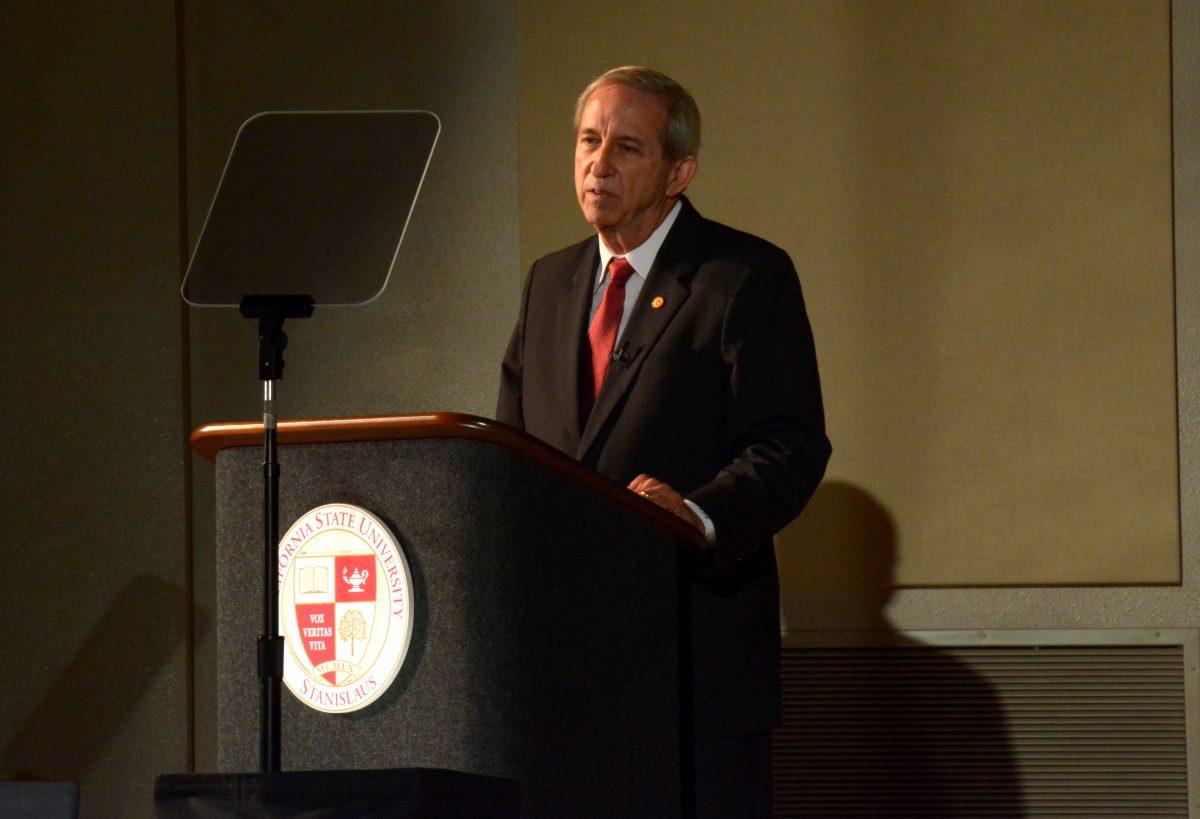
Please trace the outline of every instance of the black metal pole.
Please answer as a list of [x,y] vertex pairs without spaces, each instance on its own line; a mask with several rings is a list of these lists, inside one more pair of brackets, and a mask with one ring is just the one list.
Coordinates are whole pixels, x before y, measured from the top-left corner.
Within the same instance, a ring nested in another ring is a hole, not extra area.
[[279,541],[279,504],[280,466],[278,461],[276,416],[273,407],[275,382],[282,378],[284,364],[283,353],[288,341],[282,327],[286,318],[306,318],[312,315],[314,307],[312,297],[305,295],[247,295],[241,300],[240,311],[244,317],[258,320],[259,348],[259,380],[263,382],[264,455],[263,460],[263,630],[258,639],[257,662],[261,688],[260,705],[260,770],[265,773],[281,772],[281,683],[283,676],[284,639],[279,633],[279,591],[277,545]]
[[279,482],[280,470],[277,457],[277,433],[275,416],[273,411],[274,381],[264,380],[264,458],[263,467],[264,489],[263,518],[264,528],[263,613],[264,633],[259,639],[259,673],[261,684],[260,717],[260,771],[265,772],[279,772],[281,768],[281,711],[282,639],[279,635],[279,617],[277,556],[276,552],[279,539]]

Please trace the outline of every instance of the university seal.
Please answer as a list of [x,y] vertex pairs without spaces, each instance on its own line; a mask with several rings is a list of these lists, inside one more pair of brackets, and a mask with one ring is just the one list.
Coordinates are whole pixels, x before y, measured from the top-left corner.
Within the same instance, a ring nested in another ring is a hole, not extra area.
[[395,537],[379,519],[363,508],[344,504],[327,504],[311,510],[293,523],[279,544],[280,629],[285,639],[284,683],[302,702],[319,711],[335,713],[353,712],[372,703],[387,690],[402,666],[412,637],[412,581],[406,559]]

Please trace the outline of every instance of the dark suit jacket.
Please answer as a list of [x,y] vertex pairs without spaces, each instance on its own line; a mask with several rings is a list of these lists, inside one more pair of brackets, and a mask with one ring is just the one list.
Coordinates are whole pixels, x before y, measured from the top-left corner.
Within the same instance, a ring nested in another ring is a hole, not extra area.
[[[526,281],[519,318],[503,363],[497,419],[523,429],[623,485],[643,472],[667,483],[699,505],[713,520],[718,541],[709,561],[695,568],[691,592],[697,738],[764,732],[778,722],[779,598],[772,536],[797,516],[822,478],[829,455],[814,348],[796,272],[786,253],[768,242],[705,219],[684,198],[682,211],[668,234],[617,345],[625,360],[613,363],[589,419],[580,421],[580,390],[591,372],[585,328],[600,255],[596,236],[536,261]],[[650,306],[656,296],[664,299],[660,308]]]

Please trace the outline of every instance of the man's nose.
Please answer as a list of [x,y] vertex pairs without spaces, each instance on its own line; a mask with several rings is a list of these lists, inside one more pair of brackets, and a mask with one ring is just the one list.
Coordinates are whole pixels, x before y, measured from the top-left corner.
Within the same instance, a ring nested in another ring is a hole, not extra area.
[[598,177],[608,176],[613,172],[613,168],[611,160],[611,154],[613,147],[608,142],[602,142],[593,155],[592,171],[592,175]]

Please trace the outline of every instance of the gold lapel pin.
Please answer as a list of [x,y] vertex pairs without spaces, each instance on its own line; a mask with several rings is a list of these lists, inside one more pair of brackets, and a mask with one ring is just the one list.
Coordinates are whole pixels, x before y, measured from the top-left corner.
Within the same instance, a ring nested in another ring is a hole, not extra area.
[[654,309],[660,309],[664,305],[665,301],[662,296],[655,296],[651,302],[651,307]]

